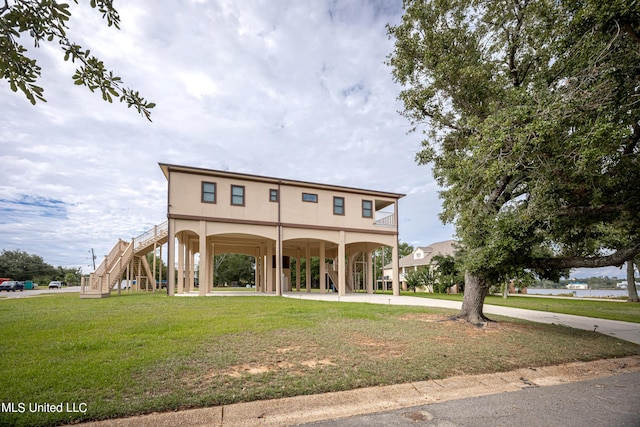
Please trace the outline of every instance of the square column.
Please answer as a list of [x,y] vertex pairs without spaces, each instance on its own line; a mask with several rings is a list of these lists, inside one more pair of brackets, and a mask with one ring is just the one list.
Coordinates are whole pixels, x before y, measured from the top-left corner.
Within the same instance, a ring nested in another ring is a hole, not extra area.
[[310,247],[308,243],[307,242],[305,253],[306,267],[305,271],[306,287],[306,292],[310,292],[311,290],[311,266]]
[[[174,234],[175,224],[174,225],[175,220],[171,219],[168,222],[167,251],[167,292],[170,297],[175,295],[175,251],[176,239]],[[162,255],[160,257],[162,260]],[[161,251],[162,254],[162,248]]]
[[[206,221],[200,221],[199,234],[199,251],[200,255],[199,262],[199,269],[200,275],[206,274],[208,267],[208,262],[206,238]],[[206,276],[204,279],[200,276],[199,291],[199,296],[205,296],[207,293]]]
[[206,277],[207,283],[206,281],[207,287],[207,293],[213,291],[213,279],[215,271],[215,244],[211,243],[209,247],[210,251],[208,257],[208,267]]
[[271,242],[267,242],[266,265],[266,270],[267,274],[266,277],[267,279],[265,292],[270,293],[272,292],[274,288],[273,284],[274,280],[273,263],[273,246]]
[[187,293],[194,290],[194,255],[190,242],[189,242],[185,248],[186,255],[185,260],[185,273],[184,292]]
[[179,236],[178,241],[178,267],[177,288],[178,288],[177,292],[180,294],[184,293],[184,275],[185,277],[184,271],[185,265],[184,261],[185,257],[185,249],[184,244],[181,238]]
[[275,259],[276,259],[275,271],[276,269],[275,292],[277,296],[281,296],[283,288],[283,279],[282,256],[281,250],[282,242],[282,233],[281,228],[279,225],[277,232],[278,234],[276,242],[276,255]]
[[326,245],[324,241],[320,241],[319,255],[320,281],[320,293],[322,294],[326,293],[326,266],[325,259]]
[[261,278],[261,265],[260,248],[256,247],[254,252],[255,262],[254,283],[256,292],[260,291],[259,290],[259,285]]
[[373,251],[365,253],[367,257],[366,264],[366,291],[369,295],[373,293],[373,283],[374,279],[373,268],[372,255],[373,257]]
[[300,266],[301,254],[299,249],[297,249],[296,252],[296,291],[300,293],[301,283],[301,270]]
[[400,296],[399,277],[399,269],[398,248],[397,239],[396,242],[392,248],[392,287],[394,296]]
[[346,247],[345,241],[346,241],[345,231],[341,230],[340,233],[340,240],[338,248],[338,292],[340,296],[346,295],[346,267],[345,263]]
[[261,267],[261,275],[260,292],[266,292],[267,280],[267,272],[266,251],[266,247],[265,245],[261,245],[260,249]]

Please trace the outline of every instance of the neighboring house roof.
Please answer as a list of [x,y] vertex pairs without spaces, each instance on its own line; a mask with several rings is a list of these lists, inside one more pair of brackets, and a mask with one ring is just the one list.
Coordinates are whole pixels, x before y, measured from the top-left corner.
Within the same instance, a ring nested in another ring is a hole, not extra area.
[[[410,254],[404,257],[399,260],[399,268],[414,266],[429,265],[432,263],[432,258],[437,255],[454,255],[456,248],[455,246],[456,242],[454,239],[445,241],[433,243],[427,246],[417,248]],[[391,264],[387,264],[384,268],[391,268]]]

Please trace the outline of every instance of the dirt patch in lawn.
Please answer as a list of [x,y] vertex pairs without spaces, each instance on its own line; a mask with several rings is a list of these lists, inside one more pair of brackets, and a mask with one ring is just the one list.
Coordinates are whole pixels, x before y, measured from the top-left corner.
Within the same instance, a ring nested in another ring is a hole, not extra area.
[[361,333],[354,333],[351,337],[351,343],[364,349],[369,357],[376,358],[390,358],[401,357],[404,353],[406,345],[402,343],[375,338]]
[[235,378],[258,375],[281,371],[287,371],[289,374],[296,373],[303,375],[302,368],[313,369],[328,366],[336,366],[335,362],[327,358],[319,360],[306,360],[293,363],[285,361],[279,361],[274,363],[264,364],[245,364],[232,366],[223,370],[210,370],[204,377],[205,380],[213,378],[217,376],[225,376]]
[[480,326],[474,325],[462,319],[458,319],[454,317],[439,314],[417,313],[412,313],[400,317],[400,319],[414,322],[439,323],[449,323],[462,329],[467,336],[477,336],[492,333],[509,333],[516,332],[522,329],[524,327],[518,324],[505,322],[488,322]]

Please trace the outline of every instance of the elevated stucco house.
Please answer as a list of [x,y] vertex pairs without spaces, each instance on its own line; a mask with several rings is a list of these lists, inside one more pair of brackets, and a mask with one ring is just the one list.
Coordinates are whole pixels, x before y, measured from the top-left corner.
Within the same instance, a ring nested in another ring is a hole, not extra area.
[[[355,188],[167,164],[159,164],[168,182],[168,241],[178,244],[168,246],[168,265],[177,265],[177,278],[172,268],[168,274],[168,295],[195,292],[194,281],[196,254],[200,276],[197,293],[202,296],[212,291],[213,259],[215,254],[238,253],[255,257],[256,291],[276,294],[300,288],[300,270],[296,271],[297,284],[291,284],[290,260],[314,257],[330,262],[320,262],[320,293],[335,287],[340,295],[359,289],[373,293],[373,273],[372,252],[383,245],[391,247],[395,261],[390,266],[394,294],[399,295],[398,236],[398,201],[403,194]],[[307,292],[310,284],[310,271],[306,270]],[[355,259],[366,261],[356,264]],[[360,270],[355,272],[356,265],[360,265]],[[300,269],[300,262],[296,262],[296,268]]]
[[[456,248],[455,249],[456,240],[445,240],[447,241],[438,242],[422,247],[418,247],[410,254],[404,257],[399,260],[399,266],[400,274],[399,279],[403,288],[406,289],[406,283],[405,276],[409,270],[416,270],[422,266],[433,266],[434,264],[433,257],[440,255],[445,256],[450,255],[454,255]],[[393,264],[387,264],[384,268],[384,276],[391,276],[393,269]]]
[[[167,243],[167,266],[177,266],[168,269],[167,290],[169,295],[192,294],[206,295],[212,291],[215,254],[236,253],[254,256],[256,292],[279,294],[301,287],[300,262],[296,262],[296,284],[291,283],[290,259],[319,257],[319,292],[335,290],[341,295],[359,290],[372,293],[374,280],[373,251],[384,246],[391,247],[394,261],[389,268],[394,296],[399,294],[398,239],[398,201],[402,194],[176,165],[161,163],[160,167],[168,182],[167,221],[128,241],[119,240],[93,273],[82,281],[81,298],[108,298],[115,285],[121,291],[121,279],[126,276],[127,288],[155,290],[165,278],[152,276],[157,267],[149,265],[146,255],[161,250]],[[306,291],[310,291],[311,262],[306,262]],[[199,279],[196,287],[196,271]]]

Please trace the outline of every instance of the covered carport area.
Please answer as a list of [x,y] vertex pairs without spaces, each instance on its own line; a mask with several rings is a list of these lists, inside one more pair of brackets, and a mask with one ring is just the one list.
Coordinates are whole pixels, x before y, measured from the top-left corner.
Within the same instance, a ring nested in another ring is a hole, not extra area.
[[[214,292],[213,281],[215,264],[214,259],[215,255],[230,253],[242,254],[255,257],[255,291],[259,293],[272,293],[278,295],[289,291],[311,292],[311,259],[316,256],[319,260],[319,292],[324,293],[336,290],[340,296],[357,291],[373,293],[374,276],[373,267],[373,252],[382,246],[391,246],[397,261],[397,236],[392,233],[375,233],[350,230],[290,227],[279,225],[274,226],[264,225],[223,223],[178,219],[170,221],[170,236],[174,236],[174,249],[169,251],[169,266],[173,258],[176,266],[175,278],[169,277],[169,294],[197,294],[203,296]],[[295,283],[292,283],[291,264],[295,264]],[[393,288],[394,294],[399,295],[399,285],[396,281]],[[301,268],[301,259],[306,259],[305,272]],[[302,274],[306,285],[302,288]]]

